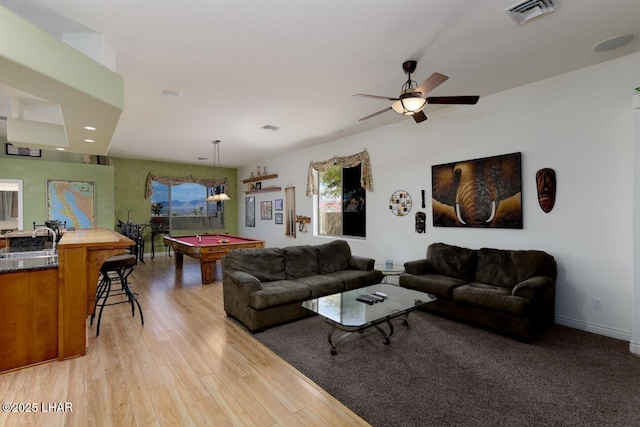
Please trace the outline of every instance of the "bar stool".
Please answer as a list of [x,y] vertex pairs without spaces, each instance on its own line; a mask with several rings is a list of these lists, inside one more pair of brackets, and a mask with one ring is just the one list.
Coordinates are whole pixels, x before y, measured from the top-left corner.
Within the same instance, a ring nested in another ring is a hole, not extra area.
[[[135,306],[137,305],[141,320],[142,325],[144,325],[144,320],[142,311],[138,301],[139,295],[131,291],[128,281],[128,278],[137,264],[137,259],[135,255],[131,254],[124,254],[114,256],[106,260],[103,264],[100,271],[101,278],[97,290],[93,314],[91,316],[90,326],[92,325],[95,317],[97,308],[100,307],[97,323],[96,336],[99,336],[102,313],[105,306],[127,303],[131,304],[132,316],[135,316]],[[123,296],[126,298],[119,298],[108,302],[108,298],[119,297]],[[119,289],[117,286],[118,282],[120,285]]]

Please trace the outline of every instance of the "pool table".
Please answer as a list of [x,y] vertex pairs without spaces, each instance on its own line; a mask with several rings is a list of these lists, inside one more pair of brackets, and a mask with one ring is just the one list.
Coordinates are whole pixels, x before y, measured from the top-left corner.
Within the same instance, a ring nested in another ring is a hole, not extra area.
[[246,248],[264,248],[264,241],[225,234],[204,234],[202,235],[170,236],[163,236],[164,243],[172,248],[175,253],[176,265],[176,269],[182,269],[183,265],[183,256],[186,255],[191,257],[200,261],[202,283],[207,284],[213,281],[216,265],[216,261],[220,259],[228,252],[235,249]]

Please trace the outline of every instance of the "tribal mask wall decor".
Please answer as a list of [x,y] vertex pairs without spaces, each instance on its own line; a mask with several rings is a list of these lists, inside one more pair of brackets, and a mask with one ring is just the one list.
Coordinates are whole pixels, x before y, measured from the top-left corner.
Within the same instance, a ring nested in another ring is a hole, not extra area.
[[542,168],[536,174],[536,178],[538,201],[541,208],[545,213],[549,213],[554,207],[556,195],[556,175],[554,170],[550,168]]
[[432,205],[434,226],[461,227],[469,227],[522,228],[521,152],[504,155],[432,166]]

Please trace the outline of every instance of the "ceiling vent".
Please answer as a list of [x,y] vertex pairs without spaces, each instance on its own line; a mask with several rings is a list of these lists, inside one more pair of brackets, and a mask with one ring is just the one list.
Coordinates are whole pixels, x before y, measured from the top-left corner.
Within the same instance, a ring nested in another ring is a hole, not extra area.
[[557,0],[525,0],[510,7],[503,10],[516,22],[521,25],[535,18],[552,12],[560,6]]

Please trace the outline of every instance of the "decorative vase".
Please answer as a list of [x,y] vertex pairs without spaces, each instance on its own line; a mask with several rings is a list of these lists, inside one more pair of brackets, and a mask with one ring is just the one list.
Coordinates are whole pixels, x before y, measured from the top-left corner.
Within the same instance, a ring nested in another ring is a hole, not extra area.
[[261,177],[262,175],[260,170],[260,166],[257,166],[257,177]]
[[263,177],[269,175],[267,174],[267,170],[266,166],[263,167],[263,171],[262,175]]

